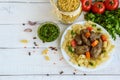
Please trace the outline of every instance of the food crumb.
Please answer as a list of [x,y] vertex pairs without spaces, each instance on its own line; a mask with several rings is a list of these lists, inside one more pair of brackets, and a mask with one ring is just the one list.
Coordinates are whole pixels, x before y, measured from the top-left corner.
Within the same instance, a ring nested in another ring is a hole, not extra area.
[[44,55],[48,53],[48,49],[46,49],[42,51],[43,56]]
[[61,75],[65,72],[62,71],[60,71],[59,74]]
[[35,49],[35,47],[32,48]]
[[37,39],[37,37],[33,37],[33,39]]
[[31,56],[31,52],[28,52],[28,55]]
[[34,44],[35,46],[39,46],[38,45],[35,41]]
[[49,56],[45,56],[45,58],[48,62],[50,60]]
[[26,32],[32,32],[32,29],[28,28],[27,28],[23,31]]
[[49,76],[49,74],[45,74],[48,76]]
[[53,64],[55,65],[57,63],[54,62]]
[[63,57],[62,57],[58,60],[62,61],[63,59]]
[[24,44],[28,43],[28,40],[20,40],[21,43],[26,43]]
[[24,26],[25,26],[25,23],[21,24]]
[[24,48],[27,48],[25,45]]
[[51,50],[57,51],[57,48],[55,47],[51,47],[53,46],[49,47]]
[[74,73],[73,71],[73,75],[76,75],[75,71]]
[[28,21],[28,24],[32,26],[36,25],[38,23],[36,22]]
[[39,47],[36,48],[39,49]]

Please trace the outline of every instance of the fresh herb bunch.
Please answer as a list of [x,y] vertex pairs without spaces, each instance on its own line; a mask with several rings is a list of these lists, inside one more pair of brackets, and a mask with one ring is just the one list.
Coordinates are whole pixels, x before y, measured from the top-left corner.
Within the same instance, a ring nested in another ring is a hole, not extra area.
[[120,36],[120,8],[116,9],[118,10],[109,11],[105,11],[105,13],[103,14],[95,14],[91,12],[86,13],[84,16],[86,20],[89,20],[99,24],[105,28],[110,34],[115,41],[116,37],[116,34]]

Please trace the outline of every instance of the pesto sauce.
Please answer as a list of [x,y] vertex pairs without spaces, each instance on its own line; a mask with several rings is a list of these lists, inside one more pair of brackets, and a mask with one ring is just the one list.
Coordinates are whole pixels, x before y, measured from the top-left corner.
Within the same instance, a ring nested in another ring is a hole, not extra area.
[[55,40],[56,40],[60,33],[59,28],[57,25],[57,24],[50,22],[47,22],[43,23],[43,24],[39,26],[37,33],[38,33],[38,37],[44,42],[51,42]]

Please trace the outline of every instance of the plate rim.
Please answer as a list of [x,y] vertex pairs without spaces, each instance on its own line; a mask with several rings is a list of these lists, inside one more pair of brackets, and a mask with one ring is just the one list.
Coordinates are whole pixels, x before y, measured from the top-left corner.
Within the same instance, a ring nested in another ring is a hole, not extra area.
[[[61,38],[60,45],[61,52],[63,57],[68,64],[78,70],[88,72],[94,71],[101,70],[105,68],[109,65],[112,60],[113,53],[114,49],[111,51],[109,55],[110,55],[110,56],[109,60],[106,61],[100,64],[100,65],[93,69],[84,67],[80,67],[76,65],[69,61],[66,57],[69,57],[69,56],[64,50],[63,48],[62,50],[62,45],[64,40],[65,34],[66,36],[67,31],[71,29],[73,25],[78,24],[84,24],[89,21],[80,21],[78,22],[77,22],[67,27],[63,33]],[[108,32],[106,31],[108,30],[103,29],[105,28],[100,25],[94,22],[90,21],[91,22],[97,25],[97,27],[101,28],[103,32],[103,33],[107,33],[109,36],[110,40],[114,46],[114,42],[112,38]],[[104,63],[104,67],[103,65]],[[65,54],[64,55],[64,53],[65,53]],[[69,58],[69,59],[70,59],[71,58]]]

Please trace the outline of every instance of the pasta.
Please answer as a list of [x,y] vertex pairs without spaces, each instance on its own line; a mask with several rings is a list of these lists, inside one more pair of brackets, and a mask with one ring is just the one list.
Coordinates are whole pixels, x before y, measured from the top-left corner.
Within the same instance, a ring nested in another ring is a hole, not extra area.
[[[110,50],[111,52],[114,47],[114,45],[112,45],[109,39],[109,37],[106,33],[105,35],[107,36],[107,42],[106,40],[103,44],[103,49],[105,50],[101,53],[97,59],[87,59],[86,56],[81,54],[82,55],[78,55],[73,52],[72,54],[68,49],[69,44],[70,46],[70,41],[74,39],[73,34],[72,36],[71,31],[73,31],[77,33],[78,34],[79,34],[81,30],[87,28],[88,26],[92,26],[96,24],[93,23],[88,21],[88,23],[87,21],[84,25],[78,24],[73,25],[71,30],[68,30],[65,36],[65,38],[63,42],[62,47],[69,56],[70,57],[70,61],[74,64],[76,64],[76,65],[85,67],[90,68],[95,68],[101,64],[102,63],[109,59],[109,56]],[[92,28],[97,32],[97,27]],[[102,34],[102,31],[101,32]]]

